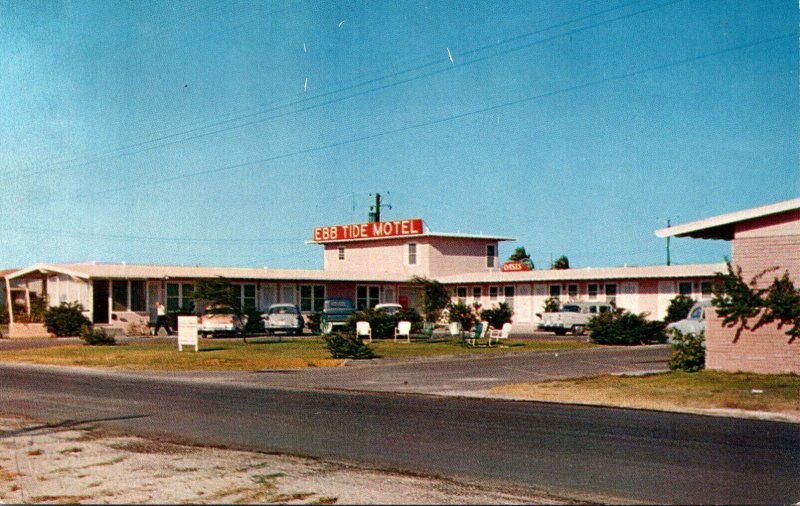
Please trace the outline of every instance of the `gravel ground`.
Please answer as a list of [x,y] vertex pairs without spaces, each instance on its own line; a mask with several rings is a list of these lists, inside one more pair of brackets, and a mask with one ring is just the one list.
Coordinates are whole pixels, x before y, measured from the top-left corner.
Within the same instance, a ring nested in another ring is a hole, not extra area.
[[280,455],[183,445],[107,432],[96,426],[48,426],[34,420],[0,415],[0,503],[66,504],[85,503],[124,504],[139,503],[229,503],[340,504],[567,504],[617,502],[602,498],[591,498],[468,484],[446,479],[375,470],[350,463],[334,462]]

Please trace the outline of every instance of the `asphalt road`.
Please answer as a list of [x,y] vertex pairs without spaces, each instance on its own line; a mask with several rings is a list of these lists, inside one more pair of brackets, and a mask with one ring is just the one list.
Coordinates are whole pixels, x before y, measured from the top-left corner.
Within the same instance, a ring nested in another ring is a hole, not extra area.
[[3,411],[29,415],[55,423],[94,422],[136,433],[180,441],[365,462],[383,468],[454,477],[480,483],[500,483],[595,494],[662,503],[797,503],[800,499],[800,428],[798,424],[539,403],[357,392],[280,390],[260,386],[179,381],[161,378],[3,365],[0,369],[0,405]]

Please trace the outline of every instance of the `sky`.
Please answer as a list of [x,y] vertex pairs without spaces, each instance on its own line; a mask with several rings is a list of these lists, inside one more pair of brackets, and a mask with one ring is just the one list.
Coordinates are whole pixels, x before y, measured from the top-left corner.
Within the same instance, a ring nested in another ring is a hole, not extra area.
[[[389,1],[227,0],[110,1],[0,0],[0,268],[22,268],[38,262],[99,262],[322,269],[322,246],[306,244],[316,226],[366,222],[376,192],[383,197],[382,219],[422,218],[431,231],[508,236],[518,240],[500,243],[501,259],[523,245],[538,269],[565,254],[573,268],[665,264],[666,241],[655,236],[656,229],[800,196],[800,90],[798,78],[798,3],[793,0],[659,0]],[[672,238],[670,249],[672,264],[718,263],[731,254],[729,242]]]

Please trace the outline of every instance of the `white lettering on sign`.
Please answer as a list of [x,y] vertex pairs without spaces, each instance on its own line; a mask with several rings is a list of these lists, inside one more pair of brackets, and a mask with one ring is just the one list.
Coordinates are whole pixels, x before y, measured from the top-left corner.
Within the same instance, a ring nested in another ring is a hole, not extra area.
[[525,263],[516,261],[510,261],[502,264],[502,269],[501,267],[502,272],[529,271],[533,269]]
[[197,353],[199,350],[198,327],[198,316],[178,316],[178,348],[181,352],[184,345],[189,346],[194,346]]
[[313,242],[345,241],[350,240],[363,239],[384,238],[417,235],[422,234],[423,228],[421,219],[407,219],[393,221],[319,227],[314,228],[313,233]]

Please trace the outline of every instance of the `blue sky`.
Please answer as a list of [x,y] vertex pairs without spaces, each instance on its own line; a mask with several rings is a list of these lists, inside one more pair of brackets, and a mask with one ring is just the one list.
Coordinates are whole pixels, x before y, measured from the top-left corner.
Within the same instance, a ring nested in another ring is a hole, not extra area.
[[[551,258],[567,255],[573,267],[664,264],[666,242],[653,234],[670,219],[676,224],[796,197],[800,194],[800,127],[798,75],[798,6],[794,1],[632,0],[317,2],[299,0],[37,1],[0,1],[0,268],[43,262],[84,261],[295,268],[321,268],[321,247],[307,244],[314,226],[364,222],[375,191],[385,195],[384,219],[422,217],[433,231],[515,236],[518,242],[501,244],[501,257],[524,245],[537,267],[547,267]],[[731,252],[726,242],[672,239],[673,263],[718,262]]]

